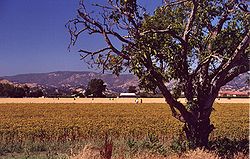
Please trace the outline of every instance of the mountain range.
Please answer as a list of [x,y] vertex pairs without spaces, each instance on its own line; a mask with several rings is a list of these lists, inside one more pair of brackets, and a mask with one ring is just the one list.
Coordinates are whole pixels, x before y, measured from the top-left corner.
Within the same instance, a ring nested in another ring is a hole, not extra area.
[[[127,91],[129,86],[138,86],[138,78],[135,76],[131,74],[122,74],[118,76],[111,74],[102,74],[94,72],[82,71],[77,72],[75,71],[57,71],[59,72],[40,73],[22,74],[11,76],[5,76],[0,78],[16,83],[25,84],[32,84],[41,86],[46,87],[54,87],[58,88],[67,87],[74,87],[76,88],[80,86],[86,88],[87,85],[90,80],[96,78],[102,79],[106,84],[108,89],[117,92],[123,92]],[[249,90],[249,86],[246,81],[247,81],[248,77],[249,77],[247,73],[246,73],[237,77],[222,88],[223,89],[228,90],[232,90],[245,91]]]
[[80,71],[82,72],[68,71],[60,71],[56,72],[44,73],[39,73],[23,74],[11,76],[5,76],[1,78],[15,83],[25,84],[36,84],[40,86],[47,87],[54,87],[58,88],[67,87],[75,87],[73,88],[80,87],[80,86],[86,88],[87,85],[90,80],[95,78],[100,79],[102,79],[106,84],[108,89],[109,89],[116,92],[123,92],[127,90],[129,86],[137,86],[138,84],[138,78],[131,74],[122,74],[118,76],[111,74],[102,74],[94,72]]

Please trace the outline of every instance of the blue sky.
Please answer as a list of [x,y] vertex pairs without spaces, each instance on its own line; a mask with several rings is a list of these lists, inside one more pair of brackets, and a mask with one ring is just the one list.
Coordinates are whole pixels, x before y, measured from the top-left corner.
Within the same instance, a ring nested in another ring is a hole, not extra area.
[[[87,65],[82,61],[80,59],[79,53],[77,53],[77,48],[72,48],[70,53],[67,49],[69,42],[69,35],[65,26],[66,22],[76,16],[76,11],[78,7],[79,0],[0,0],[0,23],[1,21],[0,30],[0,76],[28,73],[42,72],[61,71],[65,70],[74,71],[88,70]],[[102,39],[87,37],[82,37],[78,44],[86,47],[90,50],[96,47],[101,47],[103,43]],[[150,8],[155,2],[152,0],[145,0]],[[90,7],[89,3],[96,2],[93,0],[85,0],[87,3],[89,8]],[[101,0],[95,0],[100,2]]]

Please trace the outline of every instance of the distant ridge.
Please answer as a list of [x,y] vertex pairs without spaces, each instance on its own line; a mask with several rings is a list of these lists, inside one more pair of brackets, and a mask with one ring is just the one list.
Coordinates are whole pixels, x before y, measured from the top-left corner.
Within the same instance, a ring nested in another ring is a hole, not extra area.
[[[138,86],[138,78],[135,76],[131,74],[121,74],[121,75],[117,77],[116,75],[110,74],[103,74],[94,72],[86,71],[56,71],[58,72],[41,73],[19,74],[20,75],[8,76],[0,77],[0,79],[5,79],[11,82],[20,83],[20,84],[31,83],[46,87],[56,87],[58,88],[67,86],[68,87],[77,87],[79,86],[86,87],[89,81],[94,78],[99,78],[103,80],[107,85],[107,88],[116,92],[126,92],[131,85]],[[232,90],[245,91],[249,90],[249,86],[247,82],[247,79],[249,79],[249,74],[245,73],[237,77],[232,81],[222,88],[224,90]]]
[[137,86],[138,84],[138,78],[131,74],[122,74],[117,77],[116,75],[110,74],[102,74],[94,72],[86,71],[58,71],[56,72],[42,73],[38,73],[22,74],[11,76],[5,76],[1,78],[8,80],[12,82],[15,82],[23,84],[28,83],[36,83],[39,85],[47,87],[59,87],[57,88],[68,86],[68,87],[72,86],[73,87],[82,86],[86,87],[89,81],[94,78],[99,78],[103,80],[107,85],[107,88],[117,92],[123,92],[127,90],[130,85],[134,85]]

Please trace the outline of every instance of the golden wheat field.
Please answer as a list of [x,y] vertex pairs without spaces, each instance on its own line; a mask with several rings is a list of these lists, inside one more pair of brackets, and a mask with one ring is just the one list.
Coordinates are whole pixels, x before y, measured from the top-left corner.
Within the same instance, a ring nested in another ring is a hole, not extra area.
[[[181,124],[172,117],[169,109],[166,104],[0,104],[0,133],[4,134],[7,132],[17,132],[18,135],[24,135],[31,136],[43,132],[44,137],[60,140],[60,139],[93,137],[104,134],[108,132],[116,136],[134,136],[138,137],[143,136],[150,132],[158,135],[171,137],[177,133],[180,129]],[[248,136],[249,112],[249,104],[215,104],[212,116],[212,121],[216,128],[212,136],[246,137]]]
[[[3,154],[6,152],[21,152],[28,147],[29,151],[46,151],[51,149],[48,145],[57,146],[56,150],[63,149],[58,143],[65,145],[69,143],[82,141],[87,142],[102,138],[107,134],[111,136],[115,139],[123,139],[127,141],[130,139],[142,139],[149,134],[154,134],[165,143],[170,141],[180,133],[182,124],[173,118],[167,105],[162,103],[158,104],[143,103],[137,104],[128,103],[104,104],[89,103],[81,104],[77,103],[73,104],[51,103],[50,104],[42,103],[20,104],[0,104],[0,157],[1,155],[1,149]],[[249,132],[249,106],[247,103],[243,104],[220,104],[218,103],[214,105],[215,109],[212,114],[212,121],[216,128],[211,135],[211,139],[225,136],[229,138],[239,140],[248,138]],[[70,148],[70,144],[69,146],[64,149]]]

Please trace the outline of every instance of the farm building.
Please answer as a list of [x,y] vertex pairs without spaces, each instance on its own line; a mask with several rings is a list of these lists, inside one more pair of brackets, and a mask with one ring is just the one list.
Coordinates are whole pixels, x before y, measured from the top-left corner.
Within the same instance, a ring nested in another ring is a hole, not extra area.
[[244,92],[234,91],[220,91],[218,96],[221,97],[249,97],[249,96],[248,92]]
[[120,93],[119,97],[122,98],[133,98],[137,97],[135,93]]

